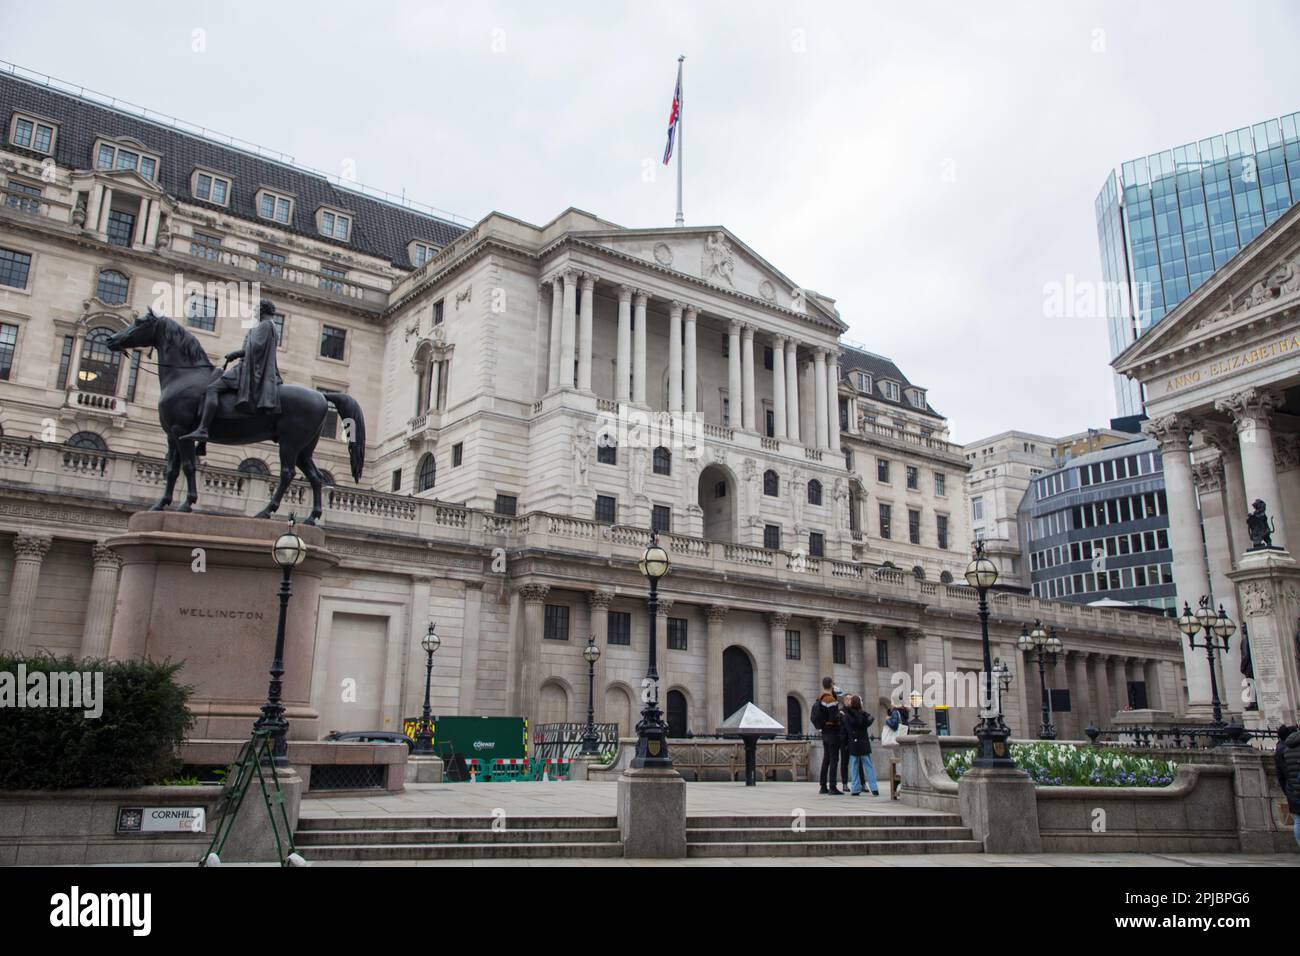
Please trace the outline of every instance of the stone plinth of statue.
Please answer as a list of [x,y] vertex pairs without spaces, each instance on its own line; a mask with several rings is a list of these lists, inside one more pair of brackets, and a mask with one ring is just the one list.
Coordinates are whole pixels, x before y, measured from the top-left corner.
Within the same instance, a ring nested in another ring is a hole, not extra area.
[[[1275,727],[1282,724],[1296,724],[1300,709],[1300,569],[1288,551],[1272,547],[1246,550],[1240,557],[1237,569],[1226,573],[1236,586],[1242,625],[1247,629],[1254,676],[1251,691],[1258,704],[1258,711],[1246,711],[1246,720],[1252,725]],[[1241,692],[1231,674],[1225,696],[1237,698]],[[1240,627],[1231,640],[1242,640],[1242,631]]]
[[[107,542],[123,559],[109,654],[110,658],[184,661],[177,680],[195,687],[188,706],[197,720],[189,736],[210,739],[247,739],[267,697],[270,667],[275,647],[282,573],[272,558],[271,543],[288,528],[288,521],[162,511],[137,513],[130,519],[127,532]],[[295,531],[309,547],[307,558],[293,570],[285,636],[283,699],[291,739],[316,740],[319,736],[319,715],[309,702],[322,573],[339,562],[326,548],[322,529],[296,524]]]

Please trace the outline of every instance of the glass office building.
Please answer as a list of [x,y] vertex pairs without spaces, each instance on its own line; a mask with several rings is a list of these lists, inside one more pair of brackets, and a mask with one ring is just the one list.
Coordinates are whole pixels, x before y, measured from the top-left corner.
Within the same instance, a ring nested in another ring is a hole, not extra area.
[[[1293,114],[1126,162],[1108,177],[1095,202],[1112,359],[1129,346],[1300,198],[1300,113]],[[1115,384],[1118,416],[1141,414],[1144,406],[1138,384],[1116,375]]]

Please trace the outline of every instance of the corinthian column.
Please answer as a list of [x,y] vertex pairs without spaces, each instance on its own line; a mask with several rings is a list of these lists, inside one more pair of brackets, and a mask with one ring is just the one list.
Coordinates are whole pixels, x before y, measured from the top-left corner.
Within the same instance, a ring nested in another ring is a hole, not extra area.
[[774,422],[774,437],[778,439],[787,439],[787,404],[785,387],[786,379],[784,356],[786,340],[781,336],[774,336],[773,341],[773,373],[772,378]]
[[[1237,429],[1245,493],[1249,503],[1259,500],[1265,501],[1270,513],[1276,516],[1281,514],[1282,506],[1277,476],[1271,427],[1272,414],[1282,403],[1278,395],[1271,390],[1252,387],[1216,402],[1216,409],[1231,416]],[[1271,541],[1276,547],[1286,548],[1284,521],[1278,521]]]
[[631,361],[632,348],[631,343],[631,303],[633,291],[628,285],[620,286],[619,295],[617,341],[615,387],[615,399],[621,403],[630,401]]
[[770,648],[770,671],[766,705],[763,709],[784,724],[786,688],[785,632],[790,619],[789,613],[771,612],[766,615],[769,626]]
[[539,719],[538,707],[540,694],[540,666],[542,643],[544,636],[544,606],[550,585],[542,584],[524,584],[519,589],[524,606],[524,631],[521,642],[522,658],[520,665],[520,699],[522,714],[533,726]]
[[706,733],[712,733],[720,723],[730,715],[723,713],[724,709],[722,667],[722,658],[724,647],[724,623],[728,608],[720,605],[711,605],[706,608],[707,623],[705,724],[704,729]]
[[667,410],[674,416],[680,415],[682,408],[682,303],[674,301],[670,303],[669,318],[669,384]]
[[828,421],[827,412],[827,392],[826,353],[825,349],[817,349],[814,353],[814,396],[815,418],[815,440],[817,449],[828,449],[829,436],[827,426]]
[[647,295],[637,290],[634,294],[634,361],[633,384],[633,404],[646,405],[647,355]]
[[107,655],[110,641],[121,559],[117,552],[97,542],[92,550],[93,570],[80,651],[80,658],[100,659]]
[[594,685],[592,705],[594,710],[596,722],[606,722],[604,692],[607,683],[608,631],[608,618],[609,608],[614,596],[614,591],[599,589],[586,594],[590,607],[592,637],[602,653],[594,664]]
[[840,452],[840,425],[838,409],[839,362],[837,354],[833,353],[828,355],[826,374],[827,404],[827,423],[829,446],[832,451]]
[[581,308],[579,318],[578,345],[578,378],[577,387],[583,391],[591,391],[591,380],[594,298],[594,276],[585,273],[581,279]]
[[563,277],[563,303],[561,345],[561,351],[559,363],[559,379],[561,386],[571,388],[575,386],[574,369],[577,300],[576,293],[576,276],[571,272],[564,272]]
[[19,532],[14,539],[15,562],[10,591],[8,612],[1,648],[8,652],[19,653],[23,651],[29,635],[42,562],[52,543],[52,536],[27,532]]
[[697,411],[697,345],[696,339],[697,319],[697,310],[692,306],[687,306],[684,315],[684,367],[683,400],[684,411],[689,415]]
[[729,412],[728,426],[734,428],[742,427],[743,414],[741,339],[741,324],[733,319],[729,324],[728,375],[728,392]]
[[785,390],[787,405],[786,423],[788,436],[792,441],[801,442],[801,435],[797,349],[797,343],[793,338],[786,341],[785,346],[786,355],[785,360],[786,381]]
[[877,648],[876,642],[879,636],[879,629],[877,625],[870,623],[859,624],[859,633],[861,638],[863,661],[861,694],[864,709],[874,715],[878,714],[879,688],[879,672]]
[[550,350],[548,372],[548,391],[558,388],[562,352],[563,300],[562,278],[556,277],[549,282],[551,290]]
[[745,326],[742,333],[743,417],[743,425],[746,430],[752,431],[756,430],[756,401],[753,340],[754,336],[754,329],[750,326]]
[[[1169,518],[1169,534],[1173,558],[1173,570],[1179,613],[1185,601],[1194,609],[1202,596],[1210,592],[1208,569],[1203,545],[1200,518],[1194,486],[1188,439],[1190,424],[1173,415],[1144,422],[1143,431],[1159,443],[1163,462]],[[1190,649],[1185,642],[1180,642],[1187,673],[1189,699],[1192,706],[1208,707],[1211,699],[1209,671],[1204,653]]]
[[831,677],[834,682],[833,631],[838,622],[834,619],[822,618],[817,620],[816,624],[818,640],[818,660],[819,664],[818,685],[823,677]]

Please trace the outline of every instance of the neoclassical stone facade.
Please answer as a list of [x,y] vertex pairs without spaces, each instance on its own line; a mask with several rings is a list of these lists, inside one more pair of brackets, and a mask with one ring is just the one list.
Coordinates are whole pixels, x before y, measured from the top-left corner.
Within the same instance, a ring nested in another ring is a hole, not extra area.
[[[327,488],[323,528],[339,563],[322,575],[311,697],[324,729],[394,728],[421,708],[424,629],[433,620],[443,641],[434,663],[435,713],[521,714],[538,723],[586,716],[586,639],[600,642],[595,711],[630,734],[638,712],[649,630],[645,584],[635,567],[654,527],[673,560],[656,621],[661,694],[676,729],[709,733],[737,701],[750,698],[782,720],[802,725],[823,674],[871,699],[890,693],[895,672],[972,675],[982,663],[973,592],[960,584],[969,536],[963,459],[925,395],[890,362],[840,342],[846,326],[830,298],[802,288],[724,228],[626,229],[573,208],[538,226],[495,212],[467,229],[331,185],[316,176],[7,78],[0,78],[9,137],[1,154],[0,251],[9,256],[0,291],[0,346],[10,349],[0,392],[0,532],[11,537],[0,561],[2,647],[96,656],[107,649],[119,561],[103,543],[159,496],[163,469],[151,358],[114,358],[99,343],[160,298],[214,357],[239,346],[245,300],[268,295],[282,311],[280,365],[286,380],[353,394],[366,413],[369,445],[363,482]],[[1002,594],[992,601],[995,650],[1015,671],[1007,717],[1020,734],[1036,727],[1039,690],[1014,645],[1021,626],[1038,618],[1057,627],[1075,655],[1058,662],[1051,686],[1071,689],[1075,707],[1057,723],[1076,737],[1090,720],[1106,726],[1138,680],[1158,707],[1182,709],[1181,655],[1168,620]],[[252,516],[270,495],[267,449],[214,447],[200,474],[200,509]],[[31,114],[56,127],[48,155],[13,142],[14,118]],[[347,475],[345,429],[330,424],[317,458],[333,475]],[[969,731],[976,709],[964,700],[948,714],[953,732]],[[281,512],[305,510],[307,489],[295,483]],[[104,146],[135,166],[98,168]],[[214,202],[213,178],[225,181],[225,205]]]

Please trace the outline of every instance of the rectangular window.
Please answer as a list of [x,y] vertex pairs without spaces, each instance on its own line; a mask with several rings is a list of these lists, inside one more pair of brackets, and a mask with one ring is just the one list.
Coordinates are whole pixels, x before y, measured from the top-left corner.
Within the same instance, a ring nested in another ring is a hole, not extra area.
[[259,194],[258,211],[261,218],[270,220],[285,224],[289,224],[291,211],[291,201],[287,198],[264,190]]
[[322,264],[319,285],[320,289],[342,295],[345,291],[345,286],[342,280],[346,279],[346,271]]
[[444,300],[441,299],[434,303],[433,310],[433,326],[437,326],[442,324],[444,320]]
[[671,533],[671,507],[663,505],[654,505],[652,511],[652,530],[658,533]]
[[887,504],[879,504],[879,536],[883,539],[891,539],[891,506]]
[[921,534],[920,530],[921,520],[921,514],[919,510],[909,509],[908,514],[909,542],[918,546],[921,542]]
[[0,248],[0,284],[14,288],[23,289],[27,287],[31,261],[31,254]]
[[553,605],[547,604],[544,609],[544,639],[568,641],[569,637],[569,607],[564,605]]
[[773,347],[764,347],[763,359],[765,370],[773,370],[774,360]]
[[136,219],[132,213],[112,209],[109,213],[106,233],[109,244],[124,247],[129,247],[133,237]]
[[319,353],[322,357],[339,360],[344,360],[346,341],[346,330],[327,325],[323,325],[322,330]]
[[0,323],[0,380],[9,380],[15,354],[18,331],[18,326],[6,323]]
[[392,471],[391,478],[391,492],[397,492],[401,490],[402,469],[399,468]]
[[875,639],[877,667],[889,667],[888,641],[884,639]]
[[613,496],[597,495],[595,505],[594,520],[606,524],[612,525],[616,523],[617,499]]
[[678,618],[667,618],[667,647],[671,650],[688,650],[687,635],[688,619]]
[[63,340],[57,377],[57,384],[59,388],[67,388],[73,349],[75,341],[74,336],[64,336]]
[[905,466],[906,487],[910,490],[919,490],[919,470],[913,466]]
[[598,441],[597,447],[596,458],[597,463],[612,465],[617,465],[617,445],[603,441]]
[[326,237],[344,241],[348,238],[350,226],[350,217],[327,211],[322,212],[321,233]]
[[846,636],[837,634],[832,636],[833,656],[833,663],[840,665],[848,665]]
[[43,153],[50,153],[54,137],[54,127],[29,117],[19,116],[15,118],[11,140],[14,145]]
[[417,267],[421,266],[435,256],[435,247],[417,241],[414,245],[414,260],[413,264]]
[[879,482],[885,483],[889,483],[890,479],[889,466],[889,461],[885,459],[878,459],[877,464],[877,477]]
[[501,516],[516,516],[517,512],[517,497],[512,495],[502,494],[498,493],[495,500],[494,513]]
[[214,261],[218,258],[221,241],[220,237],[195,231],[191,237],[190,255]]
[[972,520],[976,522],[982,521],[984,517],[983,502],[981,497],[977,497],[972,499],[971,503],[972,507]]
[[787,660],[799,660],[801,657],[801,633],[797,630],[787,630],[785,641],[785,655]]
[[607,640],[608,645],[631,646],[631,612],[608,611],[607,628],[608,633]]
[[944,515],[936,515],[936,531],[938,547],[942,549],[948,549],[948,517]]
[[286,259],[284,255],[265,250],[259,250],[258,255],[257,268],[258,272],[275,278],[282,278]]
[[820,532],[809,532],[809,554],[813,557],[824,557],[824,534]]
[[781,526],[774,524],[766,524],[764,528],[764,548],[770,550],[780,550],[781,544]]
[[770,408],[765,409],[765,434],[767,438],[775,438],[775,427],[774,410]]
[[217,297],[192,294],[186,303],[186,312],[187,324],[191,327],[210,332],[215,332],[218,306]]
[[463,442],[458,442],[453,445],[452,450],[452,467],[460,467],[463,462]]
[[6,193],[5,203],[8,207],[29,215],[38,215],[40,211],[41,201],[43,193],[40,188],[16,181],[11,178],[5,187]]
[[934,477],[934,494],[939,497],[946,496],[946,481],[944,473],[936,473]]
[[219,205],[226,205],[231,184],[228,179],[201,171],[195,174],[193,193],[195,198]]

